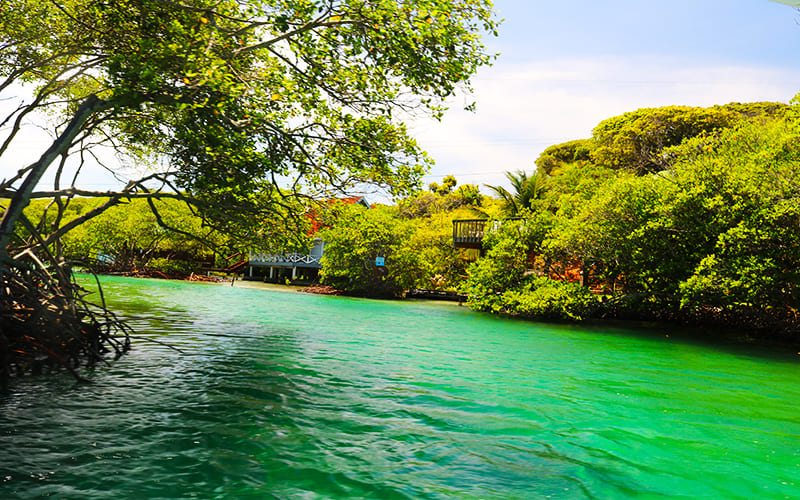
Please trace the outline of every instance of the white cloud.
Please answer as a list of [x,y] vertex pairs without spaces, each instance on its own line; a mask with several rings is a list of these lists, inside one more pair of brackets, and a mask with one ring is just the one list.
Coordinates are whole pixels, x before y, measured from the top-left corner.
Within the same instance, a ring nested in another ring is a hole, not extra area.
[[482,72],[474,82],[477,110],[474,114],[457,109],[461,101],[455,100],[451,110],[440,123],[432,121],[415,122],[411,130],[437,162],[430,176],[431,181],[452,173],[463,183],[486,184],[503,184],[505,171],[533,170],[535,160],[546,147],[570,140],[589,137],[594,126],[604,119],[640,108],[672,105],[707,106],[737,102],[771,101],[788,102],[800,89],[800,71],[761,67],[719,65],[666,59],[625,60],[610,57],[602,59],[574,59],[513,65],[500,63]]
[[[568,59],[519,64],[498,63],[493,67],[484,69],[474,81],[474,96],[454,98],[450,111],[441,122],[418,120],[409,123],[410,131],[437,162],[427,181],[439,181],[444,175],[455,174],[461,183],[505,185],[505,172],[520,170],[532,171],[535,160],[546,147],[570,140],[589,137],[594,126],[604,119],[643,107],[674,105],[708,106],[733,102],[775,101],[788,102],[800,89],[800,70],[786,70],[777,68],[719,65],[663,58],[637,59],[608,57],[600,59]],[[7,177],[36,159],[50,139],[46,133],[33,127],[31,134],[18,144],[15,154],[6,154],[0,163],[0,178]],[[91,165],[83,172],[84,188],[101,189],[116,184],[112,176],[98,165]],[[460,109],[474,99],[478,110],[473,114]],[[0,102],[0,111],[10,111],[8,102]],[[109,154],[103,158],[114,164]]]

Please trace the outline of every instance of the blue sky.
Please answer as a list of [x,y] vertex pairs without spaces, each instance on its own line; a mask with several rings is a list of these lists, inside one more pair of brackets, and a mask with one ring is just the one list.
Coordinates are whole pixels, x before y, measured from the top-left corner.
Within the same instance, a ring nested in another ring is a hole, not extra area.
[[485,40],[490,51],[501,53],[493,67],[483,68],[473,82],[477,112],[468,114],[460,109],[469,99],[458,97],[441,123],[430,121],[413,123],[412,131],[437,162],[426,182],[454,174],[461,183],[505,185],[504,171],[532,170],[539,153],[549,145],[590,136],[592,128],[606,118],[641,108],[670,105],[710,106],[732,102],[774,101],[787,102],[800,92],[800,12],[793,7],[768,0],[674,0],[667,2],[636,0],[587,1],[494,0],[494,6],[502,20],[499,37]]

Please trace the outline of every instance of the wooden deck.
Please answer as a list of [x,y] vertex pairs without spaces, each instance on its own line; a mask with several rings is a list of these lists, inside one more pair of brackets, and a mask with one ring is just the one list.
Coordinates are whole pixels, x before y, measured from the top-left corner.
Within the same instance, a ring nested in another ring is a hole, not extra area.
[[411,299],[439,300],[444,301],[452,301],[462,303],[466,301],[468,297],[455,291],[449,291],[425,289],[411,289],[406,294],[406,298]]
[[453,221],[453,243],[456,248],[465,248],[480,249],[484,234],[485,226],[489,219],[460,219]]

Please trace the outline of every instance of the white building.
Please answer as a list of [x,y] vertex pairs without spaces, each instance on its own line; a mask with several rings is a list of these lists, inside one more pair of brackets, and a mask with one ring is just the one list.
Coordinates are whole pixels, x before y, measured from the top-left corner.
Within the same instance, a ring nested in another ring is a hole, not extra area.
[[[245,276],[248,279],[275,282],[283,282],[288,279],[292,281],[298,280],[305,281],[316,281],[321,267],[321,259],[324,254],[325,242],[319,238],[315,238],[311,249],[306,254],[296,253],[277,254],[261,252],[250,252],[248,262],[244,265],[249,268]],[[364,196],[335,200],[347,204],[359,204],[368,209],[372,208]]]

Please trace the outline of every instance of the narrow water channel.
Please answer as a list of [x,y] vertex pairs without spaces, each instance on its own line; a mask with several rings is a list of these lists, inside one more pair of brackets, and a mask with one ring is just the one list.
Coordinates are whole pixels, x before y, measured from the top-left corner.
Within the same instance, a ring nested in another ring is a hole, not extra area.
[[746,499],[797,498],[800,493],[800,357],[686,340],[672,330],[641,331],[607,327],[542,324],[489,317],[452,304],[373,301],[278,291],[244,283],[233,286],[105,277],[105,291],[114,309],[131,321],[138,334],[175,345],[183,353],[137,339],[133,352],[109,367],[96,367],[91,385],[77,385],[66,375],[26,378],[0,390],[0,498],[125,499],[241,498],[310,499],[676,499]]

